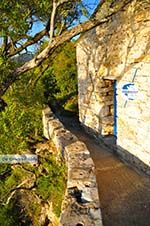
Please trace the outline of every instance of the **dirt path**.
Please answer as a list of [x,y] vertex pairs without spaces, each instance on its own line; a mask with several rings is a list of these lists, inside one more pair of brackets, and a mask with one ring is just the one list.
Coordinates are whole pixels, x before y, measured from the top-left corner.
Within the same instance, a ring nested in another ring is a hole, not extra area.
[[85,142],[90,152],[95,164],[98,187],[104,226],[150,226],[150,179],[146,176],[139,172],[137,172],[117,158],[114,154],[110,153],[107,147],[102,144],[98,144],[95,140],[85,133],[83,129],[79,125],[77,121],[72,118],[62,118],[61,120],[64,124],[66,128],[76,135],[81,141]]

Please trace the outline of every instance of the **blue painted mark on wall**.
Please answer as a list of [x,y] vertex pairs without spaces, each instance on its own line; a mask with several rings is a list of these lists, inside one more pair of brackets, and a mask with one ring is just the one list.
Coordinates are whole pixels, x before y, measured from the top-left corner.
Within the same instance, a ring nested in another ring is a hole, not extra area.
[[117,136],[117,82],[118,81],[114,80],[114,85],[113,83],[114,87],[114,136],[118,137]]
[[138,90],[134,83],[127,83],[123,85],[121,90],[123,95],[126,100],[135,100],[136,98],[136,96],[138,92]]
[[[125,108],[127,105],[127,101],[130,100],[134,100],[136,97],[136,95],[138,91],[137,87],[135,87],[134,82],[135,78],[137,74],[138,70],[140,70],[140,68],[135,68],[135,69],[131,83],[126,84],[121,88],[126,88],[127,90],[127,91],[124,92],[123,90],[124,93],[126,98],[126,100],[124,106]],[[130,89],[128,92],[128,88],[130,88],[131,86],[131,91]]]

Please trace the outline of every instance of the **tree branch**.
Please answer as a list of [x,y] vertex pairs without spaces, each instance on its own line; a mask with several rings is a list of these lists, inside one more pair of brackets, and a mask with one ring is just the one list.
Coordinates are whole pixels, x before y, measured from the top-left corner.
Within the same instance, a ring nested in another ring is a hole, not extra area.
[[50,37],[50,41],[52,41],[53,35],[54,34],[55,22],[56,11],[59,6],[69,1],[67,0],[62,0],[57,3],[56,4],[56,0],[53,0],[53,7],[51,15],[50,26],[48,21],[48,25],[51,27],[46,26],[46,28],[35,35],[32,39],[28,40],[28,41],[18,48],[13,50],[12,52],[12,50],[6,55],[9,57],[15,56],[15,55],[19,53],[23,50],[27,48],[29,46],[37,42],[46,35],[47,35],[48,31],[50,31],[49,33]]
[[61,5],[63,5],[65,3],[69,2],[69,0],[61,0],[57,2],[56,0],[53,0],[53,7],[51,15],[50,24],[49,33],[50,37],[50,41],[51,43],[53,38],[55,26],[55,20],[57,8]]
[[[12,72],[4,83],[1,85],[0,90],[0,97],[3,96],[9,87],[11,85],[18,79],[21,74],[30,70],[40,65],[44,60],[48,58],[49,55],[53,53],[55,49],[63,43],[71,39],[77,35],[78,35],[95,27],[106,22],[110,19],[112,15],[116,14],[117,12],[121,10],[129,3],[133,1],[134,0],[128,0],[125,5],[124,1],[119,8],[112,10],[111,9],[111,14],[109,11],[108,13],[105,17],[99,20],[100,19],[97,19],[93,18],[88,21],[78,25],[75,27],[62,33],[61,35],[54,38],[52,39],[54,40],[50,41],[48,45],[44,50],[31,60],[27,62],[23,65]],[[63,0],[60,2],[67,2],[67,0]]]
[[73,28],[69,30],[62,33],[63,34],[53,39],[53,41],[49,43],[47,47],[39,54],[34,58],[20,67],[18,68],[10,74],[6,81],[1,85],[0,90],[0,96],[4,95],[5,91],[6,92],[10,85],[11,85],[18,79],[19,75],[32,69],[40,65],[49,55],[53,53],[55,49],[63,43],[69,40],[75,36],[85,31],[87,31],[94,27],[107,21],[109,19],[104,19],[103,21],[99,21],[94,19],[91,19],[91,20],[84,23],[85,24],[80,24]]
[[26,48],[31,45],[37,42],[47,34],[47,29],[43,29],[43,30],[36,34],[33,38],[29,40],[20,47],[16,49],[13,50],[15,51],[10,51],[10,54],[9,52],[8,57],[11,57],[19,53]]
[[58,5],[59,6],[65,3],[69,2],[69,0],[59,0]]
[[53,0],[53,7],[51,15],[50,25],[50,29],[49,33],[50,37],[50,42],[52,42],[52,40],[54,32],[55,24],[55,20],[56,12],[58,5],[56,2],[56,0]]

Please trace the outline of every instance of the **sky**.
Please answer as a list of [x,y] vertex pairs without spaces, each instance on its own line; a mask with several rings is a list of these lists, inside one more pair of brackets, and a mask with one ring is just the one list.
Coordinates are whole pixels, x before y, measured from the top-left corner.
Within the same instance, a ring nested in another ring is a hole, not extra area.
[[[90,14],[92,14],[96,8],[97,6],[100,1],[101,0],[84,0],[82,1],[83,3],[87,8]],[[33,27],[32,32],[31,30],[32,35],[36,34],[37,32],[43,29],[43,27],[42,23],[38,22],[34,24]],[[83,17],[81,18],[82,22],[86,20],[88,18]]]
[[[101,0],[84,0],[82,1],[83,3],[87,8],[90,14],[92,14],[95,10],[97,6],[100,1]],[[38,32],[42,30],[44,28],[42,23],[38,22],[36,22],[33,26],[32,30],[30,34],[33,36],[34,35]],[[29,49],[27,50],[32,52],[36,50],[37,46],[36,44],[31,46],[28,48]],[[86,17],[82,16],[80,20],[80,22],[83,22],[88,19]]]
[[[83,0],[83,3],[87,8],[90,14],[92,14],[96,8],[100,0]],[[32,31],[32,35],[36,34],[38,32],[43,29],[43,27],[42,23],[38,22],[34,24]],[[83,22],[85,20],[87,19],[84,17],[82,17]]]
[[[84,0],[82,1],[83,3],[87,8],[89,13],[92,14],[96,8],[98,4],[101,1],[99,0]],[[29,34],[33,36],[38,32],[42,30],[44,28],[43,24],[39,21],[40,22],[37,22],[34,24],[32,29]],[[34,52],[37,48],[37,47],[36,43],[35,45],[33,45],[29,47],[28,46],[28,51]],[[87,18],[83,16],[80,18],[80,22],[85,22],[83,21],[87,20]],[[0,38],[0,46],[2,41]]]
[[100,1],[101,0],[83,0],[83,2],[84,4],[89,6],[91,11],[92,14],[93,12]]

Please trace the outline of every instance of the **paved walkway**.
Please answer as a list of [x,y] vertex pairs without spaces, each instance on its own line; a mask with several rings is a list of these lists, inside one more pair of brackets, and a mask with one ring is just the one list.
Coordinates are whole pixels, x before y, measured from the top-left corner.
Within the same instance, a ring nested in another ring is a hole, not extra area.
[[101,144],[96,143],[96,141],[87,134],[84,131],[79,125],[77,121],[73,119],[69,118],[63,118],[62,120],[66,128],[70,130],[73,133],[82,141],[86,144],[90,152],[95,164],[98,187],[102,213],[103,221],[104,226],[150,226],[150,178],[139,172],[137,172],[129,166],[124,163],[120,160],[113,154],[109,152],[108,148]]

